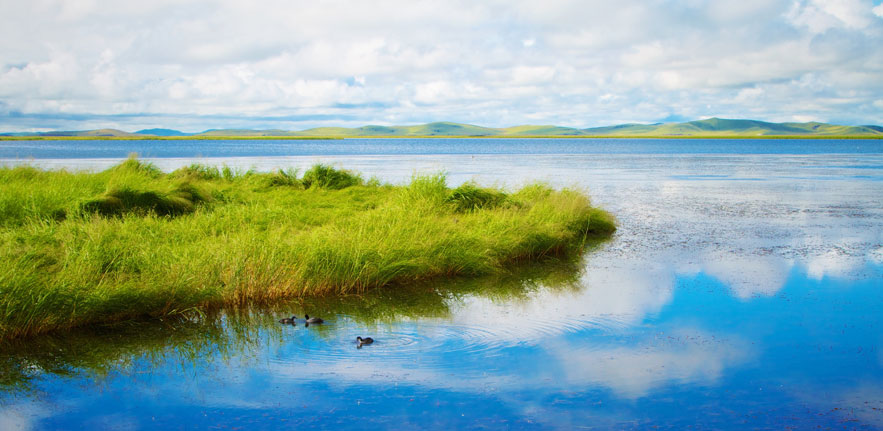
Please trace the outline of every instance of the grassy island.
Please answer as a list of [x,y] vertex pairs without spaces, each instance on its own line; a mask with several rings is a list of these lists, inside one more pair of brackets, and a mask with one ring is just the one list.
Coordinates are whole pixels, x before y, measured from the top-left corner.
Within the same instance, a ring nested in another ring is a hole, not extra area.
[[148,163],[130,159],[110,169],[96,173],[39,170],[31,167],[0,168],[0,340],[89,324],[152,316],[179,315],[218,307],[270,302],[296,296],[359,293],[371,288],[406,284],[435,277],[502,273],[510,263],[581,252],[588,238],[609,236],[615,228],[610,214],[591,206],[587,195],[574,189],[554,190],[543,184],[531,184],[511,193],[470,183],[449,189],[443,175],[415,176],[409,184],[396,186],[365,180],[357,174],[317,164],[302,175],[293,170],[262,173],[194,165],[167,174]]

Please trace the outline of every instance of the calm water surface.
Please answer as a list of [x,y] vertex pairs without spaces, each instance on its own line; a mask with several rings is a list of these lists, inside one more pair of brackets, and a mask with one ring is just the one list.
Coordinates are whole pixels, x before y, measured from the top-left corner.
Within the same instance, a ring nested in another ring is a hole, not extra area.
[[[313,428],[648,429],[881,429],[883,418],[883,141],[596,140],[459,140],[243,141],[158,141],[152,144],[122,141],[67,142],[0,142],[0,164],[28,163],[53,168],[102,169],[135,150],[166,170],[195,162],[267,170],[328,162],[394,182],[406,181],[414,172],[447,171],[452,185],[469,179],[511,187],[535,180],[588,189],[595,202],[616,214],[621,227],[612,240],[595,246],[580,261],[522,267],[506,277],[438,283],[341,299],[309,300],[256,310],[53,335],[2,346],[0,357],[0,429],[152,429],[309,427]],[[288,312],[326,317],[325,325],[281,325],[275,321]],[[373,336],[377,343],[357,349],[355,336]]]

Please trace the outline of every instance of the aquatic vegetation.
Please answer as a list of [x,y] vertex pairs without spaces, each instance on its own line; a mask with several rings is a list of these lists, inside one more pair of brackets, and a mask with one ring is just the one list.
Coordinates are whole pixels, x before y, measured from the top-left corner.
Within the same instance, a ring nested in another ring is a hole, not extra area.
[[125,320],[145,316],[180,315],[224,306],[269,303],[286,298],[357,293],[385,286],[394,287],[432,278],[506,273],[509,263],[582,253],[588,239],[608,236],[616,229],[609,214],[592,206],[581,190],[555,190],[538,183],[511,193],[467,184],[451,190],[442,175],[416,176],[409,185],[395,186],[363,181],[359,175],[317,164],[298,179],[296,170],[265,173],[192,166],[166,174],[147,163],[132,159],[105,171],[96,173],[49,172],[26,167],[0,169],[0,339],[101,322]]

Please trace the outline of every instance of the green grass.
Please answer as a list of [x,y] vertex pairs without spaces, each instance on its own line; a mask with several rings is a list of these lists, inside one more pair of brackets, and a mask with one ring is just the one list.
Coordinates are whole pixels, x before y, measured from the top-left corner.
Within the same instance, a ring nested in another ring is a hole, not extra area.
[[98,174],[44,171],[29,167],[0,168],[0,340],[90,324],[154,316],[178,315],[227,306],[270,303],[286,298],[357,293],[380,287],[392,288],[431,278],[505,273],[512,262],[539,260],[547,256],[580,254],[588,238],[609,236],[615,228],[610,214],[591,206],[588,197],[580,190],[555,190],[537,183],[511,193],[467,183],[453,190],[447,186],[443,175],[417,176],[407,185],[394,186],[365,181],[354,173],[317,165],[299,177],[296,171],[261,173],[193,165],[167,174],[148,164],[132,159]]

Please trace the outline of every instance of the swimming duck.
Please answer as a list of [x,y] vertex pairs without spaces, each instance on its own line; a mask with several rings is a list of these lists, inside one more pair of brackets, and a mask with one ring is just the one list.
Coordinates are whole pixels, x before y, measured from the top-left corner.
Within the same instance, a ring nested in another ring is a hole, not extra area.
[[305,314],[304,319],[305,317],[305,322],[311,324],[320,324],[324,322],[323,319],[315,317],[311,318],[307,315]]
[[293,315],[293,316],[280,319],[279,322],[283,324],[295,324],[295,320],[296,316]]
[[369,337],[363,338],[359,336],[357,336],[357,342],[359,343],[359,347],[363,346],[361,345],[366,345],[371,344],[374,342],[373,338]]

